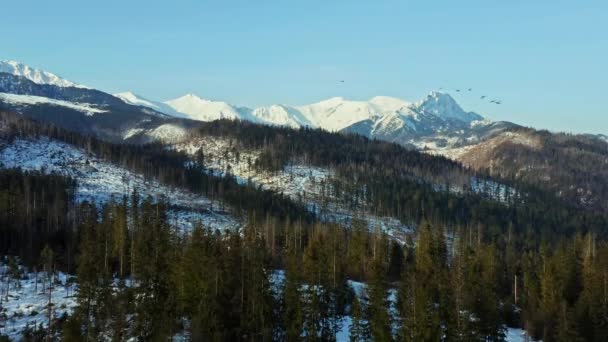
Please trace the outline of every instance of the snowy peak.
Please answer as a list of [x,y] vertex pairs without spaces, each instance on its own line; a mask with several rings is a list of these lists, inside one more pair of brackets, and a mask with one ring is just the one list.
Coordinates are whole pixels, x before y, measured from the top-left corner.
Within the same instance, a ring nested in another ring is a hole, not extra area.
[[363,101],[354,101],[346,100],[341,97],[334,97],[313,104],[296,107],[313,125],[331,131],[338,131],[359,122],[369,120],[374,120],[378,117],[378,112],[370,103]]
[[165,102],[165,104],[169,106],[174,110],[180,113],[182,113],[190,119],[202,121],[211,121],[219,119],[241,119],[246,120],[250,119],[248,113],[248,109],[236,107],[222,101],[214,101],[203,99],[193,94],[188,94],[181,97]]
[[148,100],[141,96],[137,95],[131,91],[127,91],[127,92],[118,93],[114,94],[114,96],[119,98],[125,102],[130,104],[137,105],[148,106],[152,106],[154,105],[153,101]]
[[[254,109],[243,107],[238,107],[222,101],[214,101],[205,99],[193,94],[187,94],[181,97],[162,103],[148,100],[132,93],[124,93],[115,95],[121,98],[127,103],[146,106],[170,115],[179,116],[201,121],[210,121],[220,119],[235,119],[246,120],[265,124],[287,126],[296,128],[305,126],[322,128],[331,131],[339,131],[360,123],[368,122],[386,132],[392,129],[397,130],[405,129],[411,132],[427,124],[423,121],[436,123],[450,121],[468,125],[473,121],[484,119],[475,113],[465,112],[450,95],[438,92],[431,92],[423,99],[414,103],[394,97],[384,96],[377,96],[365,101],[359,101],[349,100],[342,97],[334,97],[311,104],[299,106],[275,105],[265,106]],[[424,131],[433,130],[428,127]],[[168,108],[162,108],[162,104]]]
[[52,73],[42,70],[33,68],[24,64],[14,61],[0,61],[0,72],[7,73],[26,78],[34,83],[41,84],[53,85],[61,87],[67,87],[88,88],[88,87],[71,82],[60,77]]
[[255,109],[250,113],[254,119],[261,123],[272,125],[288,126],[293,128],[297,128],[305,126],[314,126],[307,118],[302,115],[302,113],[295,108],[283,105],[270,105],[272,106],[260,107]]
[[386,96],[376,96],[369,100],[369,103],[376,107],[379,111],[384,112],[400,112],[409,110],[412,105],[412,103],[403,100],[398,98]]
[[422,100],[415,104],[417,111],[423,114],[432,115],[445,119],[454,119],[465,122],[469,122],[483,119],[480,115],[470,112],[465,112],[449,94],[435,91],[432,91]]
[[170,115],[201,121],[211,121],[219,119],[231,119],[244,120],[262,124],[284,126],[295,128],[304,127],[320,128],[336,132],[340,131],[360,134],[368,137],[416,146],[431,146],[446,147],[468,144],[469,138],[474,140],[492,122],[475,113],[464,111],[449,94],[433,91],[418,102],[410,102],[399,98],[387,96],[377,96],[365,101],[348,100],[342,97],[334,97],[307,105],[295,106],[277,104],[255,108],[238,107],[225,102],[205,99],[191,93],[163,103],[149,100],[130,92],[115,95],[130,104],[148,107]]
[[147,107],[161,113],[176,117],[182,118],[186,118],[186,115],[177,111],[168,105],[164,103],[150,100],[142,96],[136,94],[130,91],[125,92],[114,94],[114,96],[120,99],[124,102],[131,105]]

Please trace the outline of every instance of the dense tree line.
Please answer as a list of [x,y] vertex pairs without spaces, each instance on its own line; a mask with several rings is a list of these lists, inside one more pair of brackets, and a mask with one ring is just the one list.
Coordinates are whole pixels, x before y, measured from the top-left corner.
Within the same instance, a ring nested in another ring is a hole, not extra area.
[[249,212],[253,212],[262,217],[268,214],[282,218],[312,220],[311,215],[303,205],[290,200],[286,196],[262,189],[250,184],[241,184],[233,177],[221,177],[208,172],[201,166],[193,162],[186,154],[169,149],[159,143],[141,145],[127,144],[116,144],[65,130],[58,127],[33,121],[12,113],[0,112],[0,122],[8,128],[0,132],[0,136],[9,141],[19,138],[26,138],[47,137],[68,143],[84,149],[87,153],[141,175],[149,179],[154,179],[166,185],[178,187],[197,193],[203,194],[207,197],[213,199],[220,199],[233,207],[236,215],[245,215]]
[[[388,236],[378,227],[369,227],[363,214],[346,227],[317,220],[299,204],[282,196],[211,175],[185,155],[157,145],[116,145],[3,113],[4,139],[46,136],[82,147],[92,154],[159,181],[225,200],[246,218],[246,225],[235,231],[212,231],[198,224],[192,232],[181,233],[167,221],[168,204],[134,194],[113,200],[100,208],[88,203],[74,204],[74,182],[64,177],[9,170],[0,172],[0,220],[3,224],[2,249],[3,254],[19,255],[28,267],[48,265],[77,273],[79,304],[73,315],[57,319],[49,334],[70,341],[113,339],[163,340],[180,333],[194,340],[309,340],[333,340],[346,315],[351,316],[350,335],[352,340],[459,341],[503,341],[506,325],[520,326],[544,341],[606,341],[608,328],[608,263],[604,216],[586,211],[579,212],[544,193],[528,195],[524,202],[507,205],[471,193],[453,194],[420,180],[431,174],[468,172],[450,161],[443,170],[441,160],[411,152],[395,152],[397,161],[382,168],[376,166],[392,153],[375,150],[372,162],[349,160],[352,155],[364,156],[365,150],[342,153],[341,161],[331,162],[343,136],[304,129],[299,131],[261,127],[271,135],[252,129],[255,143],[261,139],[268,154],[295,147],[289,141],[301,140],[288,135],[311,134],[310,139],[332,139],[324,150],[313,144],[297,153],[324,167],[332,163],[343,179],[332,185],[345,200],[364,185],[368,190],[354,199],[369,202],[377,213],[394,215],[418,228],[402,245]],[[408,173],[402,154],[432,162]],[[364,297],[357,297],[348,285],[348,279],[367,283]],[[220,122],[216,134],[223,128],[240,123]],[[271,137],[282,130],[292,139]],[[352,137],[370,146],[377,144],[360,137]],[[292,154],[275,159],[287,163]],[[240,133],[247,139],[249,129]]]
[[500,136],[488,142],[490,148],[474,149],[462,157],[465,162],[475,168],[496,176],[515,179],[519,182],[543,188],[557,194],[564,199],[580,208],[607,212],[608,208],[608,185],[605,180],[608,176],[608,143],[592,136],[554,133],[526,128],[519,128],[513,132],[529,143],[524,144],[505,139]]
[[74,180],[57,175],[48,175],[37,172],[23,172],[11,169],[0,169],[0,255],[16,255],[29,263],[37,261],[43,247],[48,244],[57,250],[72,250],[66,254],[71,256],[62,261],[68,264],[74,264],[73,237],[71,233],[75,218],[74,207],[74,193],[76,184]]
[[[495,240],[482,231],[459,227],[451,236],[445,226],[437,226],[424,219],[419,222],[415,243],[402,244],[393,241],[380,230],[370,231],[363,220],[356,219],[352,227],[250,216],[246,226],[236,231],[212,231],[200,225],[185,236],[168,223],[166,203],[143,199],[135,192],[131,196],[113,200],[100,209],[88,203],[74,205],[67,193],[66,202],[74,206],[76,223],[54,227],[54,235],[62,236],[73,229],[69,238],[77,252],[75,267],[79,286],[79,306],[71,317],[57,317],[50,334],[68,341],[95,340],[106,338],[121,341],[134,337],[144,340],[162,340],[177,334],[184,334],[193,340],[333,340],[345,314],[352,317],[350,333],[353,340],[460,341],[502,341],[507,324],[525,327],[532,335],[546,341],[605,340],[608,324],[608,298],[606,290],[608,279],[608,243],[593,234],[578,234],[553,245],[528,246],[524,237],[512,231]],[[68,248],[50,238],[49,244],[30,265],[42,267],[50,261],[54,268],[67,269]],[[22,173],[8,169],[2,177],[23,182],[29,177],[36,178],[37,189],[52,189],[52,185],[61,184],[69,189],[72,182],[59,176]],[[27,225],[16,225],[4,241],[13,241],[10,253],[26,255],[30,248],[26,240],[11,240],[32,228]],[[362,298],[355,296],[347,285],[348,278],[367,282],[366,295]],[[74,220],[70,211],[60,210],[57,223]],[[25,196],[11,199],[15,207],[25,208]],[[3,188],[14,188],[19,182],[3,182]]]
[[600,234],[606,234],[605,228],[608,221],[605,213],[597,210],[585,210],[568,202],[549,191],[515,177],[509,177],[494,179],[483,173],[476,173],[444,158],[408,150],[396,144],[371,140],[361,136],[330,133],[319,129],[301,128],[297,130],[287,128],[258,125],[246,122],[220,120],[201,124],[199,134],[203,136],[228,138],[234,141],[236,148],[254,148],[262,151],[262,156],[257,162],[257,167],[267,170],[279,169],[292,162],[331,168],[338,175],[325,184],[327,192],[353,210],[360,210],[363,205],[371,213],[399,218],[403,223],[415,225],[424,217],[435,223],[454,227],[459,226],[481,227],[490,235],[498,236],[507,232],[507,227],[513,227],[519,234],[528,234],[533,243],[540,243],[544,240],[557,240],[560,236],[590,231]]

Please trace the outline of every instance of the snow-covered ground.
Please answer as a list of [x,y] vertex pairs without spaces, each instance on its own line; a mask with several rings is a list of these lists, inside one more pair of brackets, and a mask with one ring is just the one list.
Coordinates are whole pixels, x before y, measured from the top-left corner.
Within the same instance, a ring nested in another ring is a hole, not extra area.
[[[398,330],[399,314],[397,306],[397,298],[398,294],[396,289],[389,289],[387,298],[389,307],[389,313],[391,317],[391,321],[393,322],[393,333],[396,334]],[[336,342],[345,342],[350,341],[350,327],[352,323],[352,318],[349,316],[344,316],[340,321],[340,327],[336,336]],[[533,341],[524,330],[516,328],[506,328],[506,342],[516,342]],[[355,281],[348,281],[348,284],[363,305],[367,305],[367,284]]]
[[78,185],[76,196],[77,201],[86,201],[102,204],[108,202],[112,197],[119,201],[123,195],[128,195],[136,188],[142,197],[150,196],[154,199],[166,198],[174,209],[170,213],[170,219],[184,229],[191,228],[196,222],[200,222],[214,229],[235,228],[240,223],[226,211],[218,210],[223,207],[220,202],[179,189],[166,186],[154,181],[147,180],[142,176],[99,159],[89,154],[84,150],[65,143],[45,138],[40,138],[33,140],[18,139],[9,144],[0,141],[0,165],[5,168],[20,168],[24,170],[42,170],[46,172],[53,172],[69,176],[77,180]]
[[350,225],[354,217],[364,215],[370,229],[380,228],[396,239],[404,242],[405,235],[412,233],[412,228],[392,217],[380,217],[365,211],[360,207],[354,210],[339,202],[332,193],[330,182],[334,174],[330,169],[300,164],[289,164],[281,170],[275,172],[265,171],[255,167],[256,162],[263,151],[258,150],[247,150],[237,146],[227,138],[202,138],[172,145],[176,150],[182,151],[194,157],[202,149],[204,156],[204,167],[214,174],[221,176],[228,174],[232,175],[242,184],[251,183],[257,186],[289,196],[294,201],[305,204],[311,211],[326,221]]
[[[336,342],[346,342],[350,341],[350,330],[352,323],[352,317],[347,315],[339,318],[338,329],[336,335]],[[393,327],[393,333],[396,334],[398,330],[398,326],[399,316],[397,305],[397,289],[389,289],[387,298],[392,322],[394,322]],[[534,341],[523,329],[506,327],[506,342],[530,342]],[[360,301],[363,306],[368,304],[367,284],[360,282],[350,280],[346,282]],[[283,284],[285,280],[285,274],[283,270],[276,270],[270,274],[271,281],[275,295],[280,296]]]
[[[0,333],[7,335],[13,340],[20,340],[23,330],[28,327],[40,326],[44,327],[48,326],[49,312],[49,294],[47,277],[46,273],[40,272],[38,274],[21,269],[21,279],[15,280],[7,278],[8,267],[3,264],[0,268],[0,291],[1,295],[0,304]],[[57,318],[65,314],[70,314],[76,305],[76,286],[67,275],[59,272],[52,276],[51,287],[51,305],[53,317]]]
[[16,105],[26,105],[47,104],[64,107],[82,112],[89,116],[99,113],[107,112],[107,110],[101,109],[91,104],[85,103],[79,103],[60,100],[53,99],[45,97],[28,95],[20,95],[5,93],[0,93],[0,101]]
[[474,192],[482,195],[493,200],[503,203],[507,202],[508,199],[517,197],[521,194],[514,188],[504,184],[490,180],[481,179],[476,177],[471,177],[471,190]]
[[[527,334],[525,330],[517,328],[507,328],[506,335],[506,341],[509,342],[533,342],[537,340],[534,340]],[[541,341],[536,341],[539,342],[543,342]]]

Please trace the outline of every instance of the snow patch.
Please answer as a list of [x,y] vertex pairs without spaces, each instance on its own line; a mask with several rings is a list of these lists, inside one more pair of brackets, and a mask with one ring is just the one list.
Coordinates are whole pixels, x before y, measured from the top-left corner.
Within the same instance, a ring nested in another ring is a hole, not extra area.
[[136,188],[142,197],[151,196],[154,200],[167,199],[173,208],[169,214],[171,220],[185,230],[189,230],[197,221],[213,229],[230,229],[238,227],[240,223],[231,215],[222,203],[181,189],[166,186],[155,181],[146,179],[142,176],[99,159],[81,149],[65,143],[44,138],[33,140],[18,139],[7,145],[0,147],[0,165],[5,168],[20,168],[24,170],[40,170],[47,173],[53,172],[71,177],[77,181],[76,200],[80,202],[87,201],[101,205],[113,199],[118,200],[124,195],[129,195]]
[[0,93],[0,101],[16,105],[29,105],[46,104],[68,108],[82,112],[89,116],[99,113],[107,112],[107,110],[100,109],[91,104],[85,103],[70,102],[66,101],[53,99],[45,97],[28,95],[21,95],[6,93]]
[[[19,280],[7,279],[8,266],[0,266],[0,278],[8,280],[0,282],[0,292],[2,292],[1,309],[0,315],[4,316],[6,320],[0,326],[0,333],[7,335],[12,340],[21,340],[22,332],[28,327],[48,327],[49,309],[49,297],[47,275],[42,272],[36,273],[30,272],[20,267],[21,276]],[[51,308],[53,318],[58,318],[66,314],[71,314],[76,305],[77,288],[68,275],[59,272],[51,276]]]
[[356,209],[350,208],[338,200],[331,190],[330,181],[334,175],[330,169],[306,165],[302,163],[290,163],[281,170],[272,172],[258,169],[255,164],[262,152],[261,150],[246,149],[235,145],[229,139],[219,138],[204,138],[172,145],[171,148],[182,151],[194,157],[201,150],[204,156],[203,166],[211,173],[218,176],[225,176],[229,174],[242,184],[252,184],[287,196],[297,203],[305,205],[310,211],[325,221],[351,226],[354,219],[364,213],[370,230],[381,229],[397,241],[404,242],[406,235],[413,233],[413,229],[409,226],[392,217],[381,217],[365,211],[361,206]]

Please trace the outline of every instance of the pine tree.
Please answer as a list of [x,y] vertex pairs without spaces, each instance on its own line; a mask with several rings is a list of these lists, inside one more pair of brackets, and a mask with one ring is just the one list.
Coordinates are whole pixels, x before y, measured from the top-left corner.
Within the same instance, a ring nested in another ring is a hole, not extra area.
[[351,312],[351,317],[352,321],[350,329],[350,342],[362,342],[369,341],[371,336],[370,332],[367,318],[364,312],[365,312],[356,294],[352,301]]
[[284,319],[284,326],[286,333],[286,341],[300,341],[302,333],[303,318],[302,316],[303,308],[300,290],[302,285],[299,273],[299,268],[300,262],[293,246],[286,251],[287,257],[285,276],[285,282],[283,290],[283,295],[284,311],[283,315]]
[[374,258],[371,267],[371,278],[369,284],[369,300],[370,324],[372,336],[375,341],[388,341],[392,340],[391,327],[391,320],[388,311],[389,304],[387,298],[388,294],[387,289],[387,258],[386,251],[388,243],[385,235],[376,229],[374,241]]
[[40,255],[40,257],[44,272],[46,273],[47,281],[48,301],[47,305],[48,315],[48,321],[47,340],[51,339],[53,328],[53,312],[52,295],[54,278],[55,266],[55,257],[54,253],[51,248],[46,244]]
[[555,341],[560,342],[581,342],[585,340],[579,335],[578,330],[574,316],[573,312],[568,306],[567,302],[561,302],[560,308],[557,320],[555,336]]

